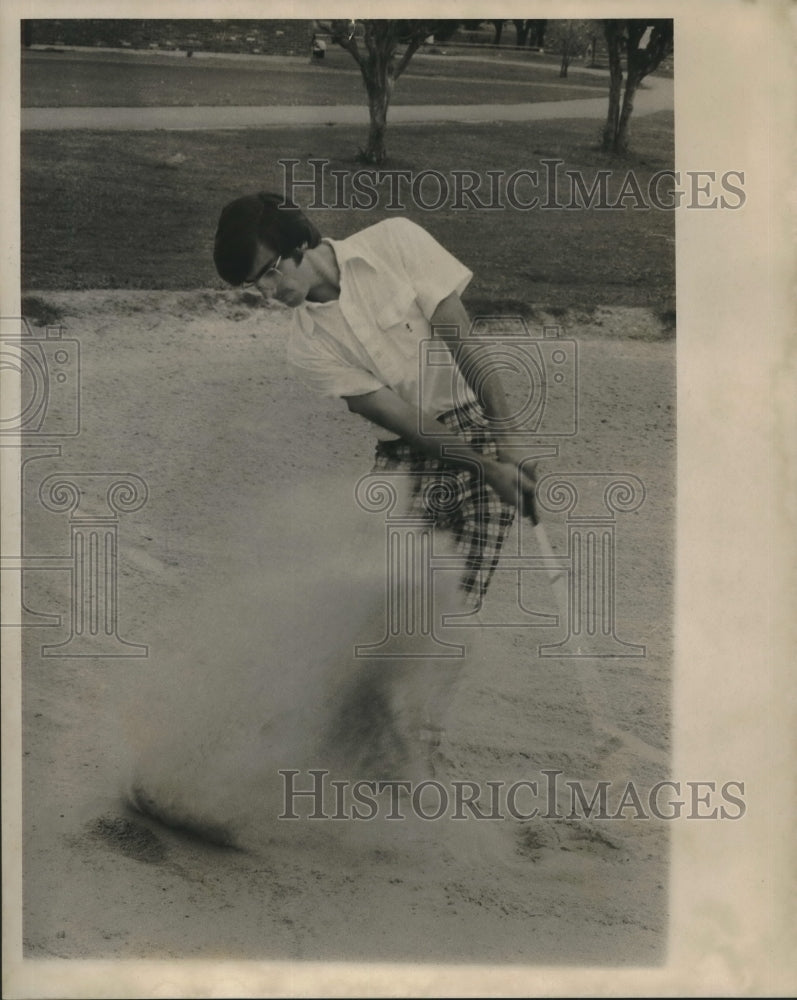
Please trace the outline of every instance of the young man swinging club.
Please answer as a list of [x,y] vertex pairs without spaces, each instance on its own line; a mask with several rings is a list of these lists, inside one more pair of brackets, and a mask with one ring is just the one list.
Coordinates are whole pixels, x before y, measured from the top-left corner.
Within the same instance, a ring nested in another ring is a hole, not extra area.
[[[449,531],[466,566],[459,585],[476,605],[486,592],[517,505],[534,518],[534,478],[523,450],[512,444],[510,411],[498,375],[488,369],[484,351],[468,345],[469,317],[459,297],[473,274],[420,227],[405,218],[389,218],[342,240],[325,239],[298,208],[284,205],[283,196],[261,192],[236,199],[222,210],[215,237],[214,260],[219,275],[231,285],[249,287],[294,309],[287,347],[288,361],[301,380],[320,395],[344,398],[349,410],[368,419],[378,428],[374,471],[405,472],[412,482],[411,512],[435,521],[435,528]],[[453,512],[442,514],[430,511],[425,498],[435,481],[450,480],[455,473],[459,502]],[[419,372],[421,342],[434,336],[447,344],[457,367],[438,365]],[[428,704],[415,736],[435,746],[442,731],[442,706]],[[384,697],[383,672],[372,669],[373,689],[359,700]]]

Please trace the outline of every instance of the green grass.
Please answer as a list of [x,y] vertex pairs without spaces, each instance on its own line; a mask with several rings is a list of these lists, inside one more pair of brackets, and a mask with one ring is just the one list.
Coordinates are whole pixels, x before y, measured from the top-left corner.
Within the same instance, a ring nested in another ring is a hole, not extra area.
[[[24,289],[143,288],[186,289],[221,286],[210,257],[219,210],[229,199],[254,189],[283,190],[283,174],[278,158],[328,157],[331,169],[357,170],[354,155],[365,137],[359,128],[336,126],[212,132],[23,132],[22,137],[22,211],[23,285]],[[426,213],[408,198],[405,214],[419,222],[475,272],[468,294],[479,310],[525,308],[536,303],[563,307],[614,304],[670,307],[674,291],[674,220],[672,212],[627,210],[609,211],[455,211],[450,207]],[[632,166],[643,190],[652,172],[672,165],[673,115],[661,112],[633,122],[634,160],[610,164],[596,148],[599,121],[395,126],[388,131],[389,166],[417,171],[434,168],[450,179],[452,169],[497,170],[536,169],[541,158],[562,158],[565,169],[580,169],[588,181],[598,168],[611,167],[613,190]],[[369,211],[323,209],[309,213],[322,232],[338,239],[391,214],[382,207]],[[165,161],[178,154],[185,159],[172,170]],[[311,197],[303,192],[298,198],[305,206]]]
[[[243,106],[363,104],[365,97],[361,76],[351,56],[340,49],[319,65],[296,59],[222,59],[116,53],[26,52],[22,60],[22,104],[28,107],[105,106]],[[555,73],[541,67],[430,57],[412,61],[394,90],[394,102],[407,105],[539,102],[601,96],[607,91],[607,81],[585,73],[561,81]]]

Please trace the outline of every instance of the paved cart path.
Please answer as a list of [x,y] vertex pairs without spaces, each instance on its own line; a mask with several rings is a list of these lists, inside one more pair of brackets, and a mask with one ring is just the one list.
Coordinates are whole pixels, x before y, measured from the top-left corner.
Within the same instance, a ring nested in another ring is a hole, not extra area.
[[[26,130],[100,129],[139,130],[178,130],[229,129],[341,124],[368,125],[368,108],[363,105],[242,107],[91,107],[25,108],[21,109],[21,129]],[[389,125],[429,122],[485,122],[588,118],[603,119],[607,110],[607,95],[595,98],[547,102],[492,105],[487,104],[414,106],[394,105],[389,110]],[[651,76],[637,93],[634,106],[635,116],[673,109],[673,80]]]

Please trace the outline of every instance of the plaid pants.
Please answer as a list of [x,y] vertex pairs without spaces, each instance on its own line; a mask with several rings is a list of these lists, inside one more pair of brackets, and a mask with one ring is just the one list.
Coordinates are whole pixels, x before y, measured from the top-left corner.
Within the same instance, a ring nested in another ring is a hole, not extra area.
[[[409,513],[431,520],[437,528],[450,532],[453,536],[457,554],[465,556],[465,569],[459,585],[468,594],[479,599],[485,595],[499,558],[501,549],[514,517],[514,507],[504,502],[485,482],[480,469],[448,467],[416,450],[408,442],[400,440],[378,443],[372,472],[389,471],[407,472],[413,476]],[[442,415],[439,419],[475,452],[496,459],[498,452],[482,411],[475,402]]]

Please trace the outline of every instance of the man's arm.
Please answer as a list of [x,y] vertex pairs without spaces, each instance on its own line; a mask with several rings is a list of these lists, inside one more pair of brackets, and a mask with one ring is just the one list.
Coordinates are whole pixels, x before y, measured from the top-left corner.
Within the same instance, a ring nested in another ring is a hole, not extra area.
[[[468,344],[467,333],[470,327],[470,318],[457,293],[452,293],[439,304],[431,318],[433,333],[447,344],[457,364],[482,405],[489,419],[495,421],[493,429],[501,460],[523,467],[523,471],[529,479],[534,477],[534,463],[524,463],[529,453],[506,431],[511,430],[512,410],[507,400],[499,374],[485,369],[484,364],[486,358],[482,341],[477,345]],[[435,326],[449,329],[434,330]]]
[[387,386],[372,392],[344,397],[350,410],[405,439],[417,450],[446,465],[462,468],[481,467],[485,480],[507,503],[518,505],[518,489],[522,492],[521,505],[524,513],[529,514],[535,519],[533,503],[534,480],[529,476],[523,475],[519,479],[516,465],[510,462],[499,461],[474,451],[465,442],[455,439],[444,425],[440,424],[440,434],[421,432],[421,415],[418,409],[405,401]]

